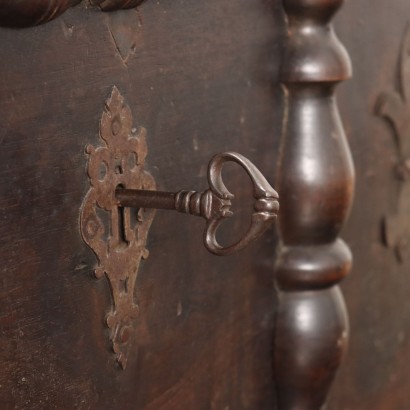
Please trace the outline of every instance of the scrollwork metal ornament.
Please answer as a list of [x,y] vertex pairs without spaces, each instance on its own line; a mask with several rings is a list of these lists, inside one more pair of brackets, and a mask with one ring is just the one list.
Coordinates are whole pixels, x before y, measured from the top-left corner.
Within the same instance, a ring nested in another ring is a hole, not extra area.
[[146,247],[148,232],[154,216],[154,210],[137,210],[119,207],[114,193],[118,186],[133,189],[155,189],[156,184],[152,176],[143,168],[147,151],[145,137],[147,131],[143,128],[133,129],[132,112],[115,86],[107,102],[100,124],[100,136],[104,142],[103,146],[95,147],[88,144],[86,151],[89,157],[87,170],[91,185],[82,205],[80,220],[82,238],[98,257],[98,265],[94,272],[97,278],[107,277],[109,283],[114,304],[105,321],[110,330],[110,338],[116,359],[122,368],[126,368],[128,352],[133,340],[134,321],[138,314],[138,307],[134,300],[135,287],[137,274],[141,260],[147,258],[149,253]]

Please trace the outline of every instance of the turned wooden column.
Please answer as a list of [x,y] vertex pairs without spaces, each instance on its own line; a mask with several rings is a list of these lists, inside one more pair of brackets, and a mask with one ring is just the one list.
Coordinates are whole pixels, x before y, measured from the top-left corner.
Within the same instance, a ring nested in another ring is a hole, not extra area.
[[279,294],[279,304],[274,345],[274,361],[279,410],[320,410],[325,402],[329,389],[346,349],[348,340],[348,320],[344,303],[338,284],[348,273],[351,267],[351,254],[347,246],[338,236],[349,211],[354,187],[354,169],[335,100],[334,92],[336,84],[352,75],[349,57],[336,37],[330,24],[333,16],[344,0],[283,0],[288,24],[288,37],[282,70],[282,81],[286,102],[283,136],[278,173],[278,186],[281,199],[281,210],[279,220],[279,233],[281,242],[276,265],[276,277]]

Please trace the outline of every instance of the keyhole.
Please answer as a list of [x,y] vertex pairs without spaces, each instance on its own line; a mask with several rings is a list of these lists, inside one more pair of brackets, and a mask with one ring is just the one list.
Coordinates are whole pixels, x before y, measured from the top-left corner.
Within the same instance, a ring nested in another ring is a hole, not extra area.
[[124,174],[124,169],[123,162],[121,158],[116,158],[115,161],[115,173],[118,174]]
[[125,215],[126,209],[123,207],[118,207],[118,221],[119,227],[118,231],[119,235],[119,241],[120,247],[124,247],[128,246],[129,242],[127,239],[126,230],[126,213]]

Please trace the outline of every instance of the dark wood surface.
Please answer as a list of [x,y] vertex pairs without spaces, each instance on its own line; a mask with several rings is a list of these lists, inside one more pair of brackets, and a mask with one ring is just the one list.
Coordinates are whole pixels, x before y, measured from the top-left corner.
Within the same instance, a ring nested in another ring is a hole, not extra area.
[[[220,258],[208,254],[202,244],[203,221],[158,211],[149,236],[150,256],[139,272],[136,295],[140,308],[135,352],[130,356],[125,372],[115,366],[104,319],[111,302],[107,281],[91,277],[97,259],[82,241],[79,230],[79,208],[88,189],[85,144],[99,144],[98,127],[103,105],[115,84],[131,106],[135,124],[146,127],[148,147],[147,168],[155,177],[159,189],[204,189],[206,166],[211,154],[233,149],[249,157],[273,181],[282,117],[282,102],[278,71],[285,28],[279,1],[205,1],[175,0],[147,2],[137,10],[105,14],[94,8],[74,7],[53,21],[39,27],[19,30],[1,29],[0,132],[0,256],[1,260],[0,293],[0,409],[177,409],[274,409],[274,390],[271,358],[275,299],[271,270],[275,247],[273,230],[256,244],[236,256]],[[246,174],[228,168],[229,188],[241,198],[250,188]],[[247,212],[230,227],[239,235],[243,224]]]
[[[148,1],[137,9],[107,14],[84,3],[65,11],[74,2],[54,1],[64,14],[43,26],[18,30],[0,29],[2,63],[0,69],[0,299],[0,410],[22,409],[255,410],[275,409],[275,386],[272,365],[276,303],[272,272],[276,244],[273,230],[243,253],[222,259],[209,255],[202,245],[202,221],[158,211],[148,238],[149,259],[142,264],[135,293],[141,311],[137,325],[136,348],[123,372],[115,366],[104,319],[112,303],[107,281],[91,276],[97,260],[81,239],[79,228],[79,208],[88,189],[85,144],[97,144],[100,114],[113,86],[117,86],[131,107],[135,123],[147,129],[148,152],[147,167],[162,190],[205,189],[206,164],[212,154],[228,150],[239,151],[253,161],[274,183],[284,109],[279,73],[287,31],[280,0]],[[342,284],[350,319],[349,351],[333,384],[328,401],[327,410],[409,410],[410,374],[407,370],[410,357],[410,284],[407,261],[399,261],[394,251],[384,243],[383,219],[396,211],[401,181],[396,176],[398,149],[392,125],[377,114],[381,92],[400,90],[399,63],[410,10],[408,0],[347,1],[335,20],[338,36],[351,54],[355,76],[338,88],[339,105],[356,168],[356,194],[352,213],[342,235],[354,254],[353,274]],[[0,24],[25,25],[46,21],[50,15],[21,9],[12,22],[0,12]],[[229,188],[244,199],[251,187],[244,174],[228,168]],[[246,228],[246,209],[222,238],[228,242]],[[287,397],[314,397],[290,383]],[[293,360],[297,361],[306,346],[297,341]],[[322,317],[326,318],[320,292],[314,292]],[[304,410],[314,401],[297,403]],[[53,1],[36,1],[47,8]],[[25,2],[4,2],[11,7]],[[326,369],[334,364],[322,361]],[[294,239],[291,229],[284,233]]]
[[336,20],[336,28],[351,57],[354,69],[353,78],[339,87],[339,103],[356,168],[357,179],[355,200],[350,219],[343,234],[354,255],[352,274],[342,284],[350,319],[350,340],[348,353],[333,386],[328,405],[329,410],[349,409],[358,410],[406,410],[410,408],[410,374],[407,363],[410,359],[410,290],[409,261],[400,264],[393,250],[384,245],[382,222],[386,215],[396,211],[400,182],[395,171],[398,149],[393,130],[389,123],[376,114],[381,93],[400,89],[399,71],[403,40],[410,17],[410,3],[405,0],[390,1],[361,1],[347,1]]

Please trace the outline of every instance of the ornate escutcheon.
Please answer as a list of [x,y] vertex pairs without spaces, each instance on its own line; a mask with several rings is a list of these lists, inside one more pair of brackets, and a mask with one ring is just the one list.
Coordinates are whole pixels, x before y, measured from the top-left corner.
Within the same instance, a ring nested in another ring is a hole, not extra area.
[[[99,147],[88,145],[85,150],[89,156],[88,169],[90,188],[82,204],[80,220],[80,227],[83,239],[96,255],[99,262],[94,274],[98,278],[106,276],[110,285],[113,301],[113,307],[106,320],[114,353],[122,369],[126,367],[128,353],[134,336],[134,321],[138,314],[138,307],[133,299],[138,270],[141,260],[147,258],[149,253],[146,247],[148,232],[154,217],[155,209],[172,210],[205,218],[204,244],[209,251],[217,255],[228,255],[240,250],[264,233],[276,218],[279,208],[278,195],[255,166],[247,159],[238,153],[230,152],[215,155],[209,163],[208,172],[209,189],[203,192],[189,191],[168,192],[157,191],[154,179],[144,168],[147,147],[145,139],[146,132],[144,128],[133,128],[131,111],[115,86],[101,118],[100,135],[105,144]],[[219,244],[216,238],[217,230],[224,220],[234,214],[230,209],[234,197],[226,187],[222,179],[222,168],[226,162],[233,162],[245,169],[253,184],[254,208],[249,229],[241,240],[227,248]]]
[[143,128],[133,129],[131,111],[116,87],[107,102],[100,124],[100,135],[105,144],[96,148],[90,145],[85,148],[89,156],[88,165],[88,174],[90,181],[90,188],[84,200],[81,211],[80,224],[83,239],[96,255],[99,262],[94,274],[98,278],[106,276],[109,282],[113,300],[113,307],[106,319],[110,332],[112,347],[118,362],[122,368],[126,367],[128,351],[132,336],[133,322],[138,313],[138,307],[134,302],[134,289],[140,260],[148,257],[148,252],[145,246],[149,229],[156,211],[141,209],[137,211],[120,207],[114,193],[118,186],[136,189],[155,189],[155,182],[152,176],[144,170],[144,163],[147,152],[145,137],[147,131]]

